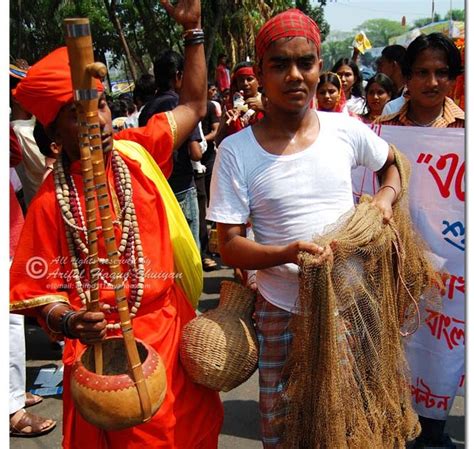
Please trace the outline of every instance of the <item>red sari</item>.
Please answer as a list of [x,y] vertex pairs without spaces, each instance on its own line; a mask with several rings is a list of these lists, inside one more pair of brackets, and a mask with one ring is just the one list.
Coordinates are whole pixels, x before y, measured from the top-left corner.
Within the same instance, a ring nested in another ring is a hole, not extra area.
[[[166,367],[168,387],[164,403],[150,422],[120,431],[103,431],[85,421],[78,413],[71,398],[70,387],[71,366],[84,347],[79,341],[66,339],[63,356],[64,368],[63,419],[63,447],[67,449],[143,449],[147,448],[180,449],[216,449],[223,416],[223,409],[218,393],[196,384],[189,379],[179,360],[178,349],[182,327],[195,316],[194,310],[173,277],[174,263],[165,208],[157,186],[141,172],[140,163],[121,155],[131,172],[133,196],[145,260],[146,276],[143,299],[133,323],[135,337],[149,343],[160,355]],[[11,286],[10,297],[11,311],[35,316],[46,331],[54,338],[37,312],[39,306],[58,301],[68,302],[76,310],[82,306],[73,281],[67,277],[72,269],[69,257],[65,227],[56,198],[53,177],[48,176],[30,206],[10,274]],[[127,129],[116,135],[116,139],[133,140],[146,148],[167,177],[172,170],[173,126],[172,113],[155,115],[144,128]],[[107,156],[106,163],[109,195],[112,200],[112,214],[114,219],[117,213],[111,159]],[[70,170],[81,199],[82,210],[85,211],[80,166],[80,161],[71,164]],[[100,298],[102,303],[116,304],[112,290],[101,287]],[[106,315],[107,321],[118,322],[118,314],[113,313]],[[105,257],[105,247],[99,239],[99,257]],[[121,227],[114,225],[115,236],[120,241]],[[112,335],[121,334],[119,330],[108,333]],[[32,258],[36,258],[36,265],[32,265]],[[41,265],[46,269],[41,276]]]

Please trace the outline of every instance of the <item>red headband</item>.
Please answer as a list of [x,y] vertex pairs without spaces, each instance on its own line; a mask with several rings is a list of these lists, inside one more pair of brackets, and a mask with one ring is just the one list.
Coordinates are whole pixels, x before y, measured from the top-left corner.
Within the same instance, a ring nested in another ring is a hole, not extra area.
[[253,67],[252,67],[245,66],[240,68],[232,74],[231,80],[231,84],[235,83],[236,81],[237,76],[243,76],[248,77],[246,76],[251,76],[256,77]]
[[320,46],[320,32],[318,26],[315,21],[296,8],[292,8],[275,16],[263,25],[256,38],[256,52],[258,60],[262,59],[265,52],[271,43],[281,38],[290,37],[304,37],[314,42],[319,54]]
[[[69,60],[66,47],[62,47],[53,51],[30,68],[26,76],[17,86],[13,93],[14,97],[21,105],[26,110],[36,116],[37,120],[46,127],[52,123],[63,106],[73,100],[73,94],[72,83],[69,64]],[[99,92],[103,92],[104,88],[101,82],[97,79],[96,86]]]
[[254,76],[255,78],[255,73],[253,69],[254,68],[249,66],[245,66],[240,68],[235,72],[234,71],[233,78],[234,78],[240,75],[249,76]]

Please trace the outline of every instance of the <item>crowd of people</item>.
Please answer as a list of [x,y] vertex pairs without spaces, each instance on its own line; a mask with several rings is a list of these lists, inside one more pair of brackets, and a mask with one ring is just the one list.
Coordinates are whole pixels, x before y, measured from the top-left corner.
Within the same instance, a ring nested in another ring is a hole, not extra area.
[[[24,410],[42,399],[25,392],[23,315],[33,316],[53,340],[64,340],[63,447],[67,449],[143,448],[216,449],[224,412],[218,394],[191,381],[180,362],[178,352],[181,328],[195,316],[192,292],[172,277],[143,279],[140,257],[156,272],[174,273],[178,257],[191,259],[197,251],[201,257],[196,269],[183,274],[198,285],[203,272],[218,269],[216,253],[209,250],[209,232],[217,232],[221,262],[235,269],[235,277],[256,291],[255,324],[259,340],[259,369],[261,432],[264,449],[279,449],[283,435],[278,423],[286,411],[281,399],[285,386],[285,367],[293,338],[288,324],[298,305],[298,255],[305,250],[323,261],[331,257],[333,247],[313,244],[311,238],[354,206],[350,169],[360,165],[377,173],[381,186],[372,200],[389,223],[400,189],[400,178],[390,146],[370,129],[373,124],[428,127],[464,127],[464,112],[450,97],[456,80],[463,70],[460,52],[451,39],[440,33],[418,36],[408,47],[388,45],[377,62],[377,74],[364,81],[355,58],[342,57],[327,73],[322,71],[320,32],[315,21],[294,8],[271,18],[257,34],[255,61],[240,61],[229,71],[226,54],[219,55],[216,73],[206,73],[199,0],[181,0],[174,6],[164,0],[160,3],[184,30],[184,56],[167,49],[153,63],[153,73],[141,74],[131,94],[122,94],[117,100],[107,99],[102,83],[97,82],[99,113],[108,187],[113,203],[114,231],[125,270],[131,273],[127,286],[135,336],[154,346],[165,362],[168,387],[163,405],[149,423],[117,432],[105,432],[84,420],[74,406],[69,385],[72,364],[85,346],[119,333],[113,290],[100,289],[101,311],[92,313],[84,308],[89,272],[76,270],[79,263],[87,260],[84,195],[81,177],[76,118],[67,53],[62,47],[31,66],[11,67],[11,118],[10,151],[11,169],[10,204],[10,282],[10,435],[40,436],[54,429],[55,422]],[[444,436],[444,422],[419,416],[422,430],[415,447],[455,447]],[[32,276],[27,267],[34,257],[49,261],[50,276]],[[175,220],[186,222],[190,230],[179,235],[180,247],[168,225]],[[173,196],[166,196],[165,186],[148,173],[155,171],[164,174]],[[60,275],[51,273],[58,268],[63,273],[73,273],[73,283],[65,285]],[[61,256],[64,260],[60,267],[52,265]],[[150,163],[141,156],[142,151],[153,159]],[[178,204],[182,215],[169,205]],[[106,254],[102,242],[98,254]]]

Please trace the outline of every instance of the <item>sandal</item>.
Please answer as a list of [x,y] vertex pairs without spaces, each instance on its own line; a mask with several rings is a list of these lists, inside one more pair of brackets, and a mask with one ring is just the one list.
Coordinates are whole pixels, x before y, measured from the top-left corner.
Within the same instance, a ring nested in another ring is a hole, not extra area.
[[[46,434],[56,427],[56,421],[32,414],[23,409],[22,408],[10,417],[10,436],[17,437],[34,437]],[[17,419],[19,413],[21,413],[21,417]]]
[[25,395],[25,408],[33,406],[38,404],[42,402],[43,400],[44,399],[40,396],[35,394],[29,393],[31,392],[26,392]]
[[203,270],[207,272],[216,270],[217,268],[217,262],[212,259],[213,258],[207,258],[207,257],[202,260]]

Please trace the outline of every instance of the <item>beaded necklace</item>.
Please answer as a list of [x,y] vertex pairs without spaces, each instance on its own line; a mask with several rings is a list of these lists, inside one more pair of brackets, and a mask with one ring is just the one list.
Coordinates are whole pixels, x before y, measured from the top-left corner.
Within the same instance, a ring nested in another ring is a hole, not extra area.
[[[116,150],[112,150],[112,169],[114,176],[114,183],[119,203],[120,209],[114,224],[122,224],[122,232],[118,250],[127,268],[124,279],[129,281],[130,292],[129,305],[131,318],[135,317],[140,307],[144,291],[144,282],[145,276],[144,263],[145,263],[133,198],[133,191],[129,169]],[[87,245],[88,241],[87,230],[77,189],[71,175],[66,175],[62,159],[58,158],[54,172],[54,179],[56,191],[56,197],[61,211],[61,215],[66,224],[66,235],[72,268],[72,275],[76,289],[83,305],[85,305],[90,294],[89,290],[84,288],[79,267],[80,261],[84,262],[89,253]],[[106,304],[101,304],[101,308],[105,313],[110,314],[117,311],[117,307]],[[120,323],[108,323],[106,327],[110,330],[120,328]],[[106,286],[113,286],[106,280],[101,271],[100,278]],[[107,259],[99,258],[99,264],[107,264]],[[85,236],[83,241],[80,232]],[[96,228],[101,231],[101,226]]]

